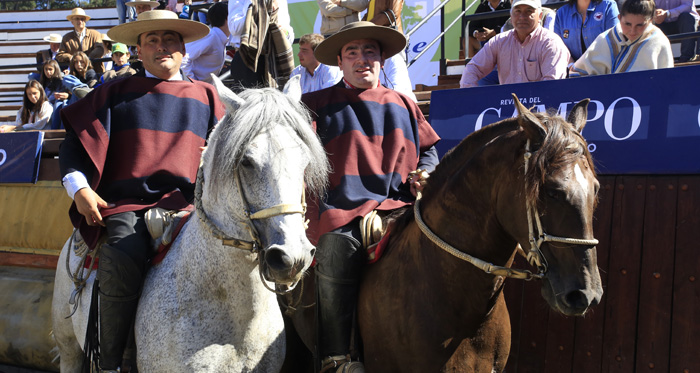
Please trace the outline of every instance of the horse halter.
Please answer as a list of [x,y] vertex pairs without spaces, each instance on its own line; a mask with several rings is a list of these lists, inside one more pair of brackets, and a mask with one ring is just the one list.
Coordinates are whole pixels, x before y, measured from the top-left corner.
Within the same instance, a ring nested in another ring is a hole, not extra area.
[[[435,244],[450,254],[475,266],[486,273],[498,276],[503,276],[517,279],[530,280],[534,278],[539,279],[545,278],[548,266],[540,247],[543,242],[558,242],[577,245],[597,245],[599,241],[595,239],[582,239],[553,236],[545,233],[540,220],[538,210],[534,202],[526,201],[526,205],[528,225],[528,239],[531,247],[527,255],[527,261],[538,269],[538,273],[532,273],[531,271],[511,268],[495,265],[472,256],[457,249],[441,239],[426,225],[421,216],[419,206],[422,196],[419,191],[414,206],[414,216],[420,230]],[[524,174],[527,174],[529,160],[532,155],[530,148],[530,139],[526,143],[524,155]],[[534,215],[539,234],[536,239],[532,220]]]
[[[237,238],[226,235],[208,216],[204,210],[201,203],[202,191],[204,180],[203,172],[200,166],[197,175],[197,180],[195,188],[195,207],[200,220],[210,230],[214,237],[221,240],[223,245],[258,253],[262,250],[262,243],[258,232],[252,221],[266,219],[281,215],[300,213],[305,218],[306,207],[305,192],[302,187],[301,203],[289,204],[280,204],[252,213],[250,209],[242,187],[238,170],[235,171],[235,180],[238,191],[243,203],[244,209],[246,229],[251,237],[250,241]],[[308,229],[308,221],[304,219],[304,227]]]
[[[534,201],[526,202],[528,227],[528,240],[530,244],[530,249],[527,254],[526,258],[530,264],[538,269],[538,275],[543,278],[546,273],[548,268],[547,262],[540,248],[543,242],[556,242],[577,245],[582,245],[595,246],[600,242],[596,239],[583,239],[555,236],[547,234],[543,228],[540,219],[540,215]],[[530,140],[528,139],[526,143],[524,155],[524,173],[527,174],[529,162],[532,155],[530,148]],[[535,231],[532,218],[534,216],[539,235],[535,238]]]

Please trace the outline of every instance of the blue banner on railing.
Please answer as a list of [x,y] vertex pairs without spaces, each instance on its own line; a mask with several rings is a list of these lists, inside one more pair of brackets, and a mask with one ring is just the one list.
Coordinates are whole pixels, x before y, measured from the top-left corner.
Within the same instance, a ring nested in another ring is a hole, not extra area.
[[40,160],[41,148],[43,141],[44,133],[39,131],[32,131],[30,132],[13,132],[0,134],[0,183],[36,183],[38,175]]
[[434,91],[431,97],[430,122],[442,139],[437,147],[441,155],[459,143],[464,137],[485,125],[516,115],[511,93],[515,93],[524,105],[534,111],[555,110],[565,118],[575,103],[585,98],[591,99],[588,109],[588,122],[583,132],[600,174],[700,174],[700,87],[698,81],[700,65],[677,68],[531,83],[438,91]]

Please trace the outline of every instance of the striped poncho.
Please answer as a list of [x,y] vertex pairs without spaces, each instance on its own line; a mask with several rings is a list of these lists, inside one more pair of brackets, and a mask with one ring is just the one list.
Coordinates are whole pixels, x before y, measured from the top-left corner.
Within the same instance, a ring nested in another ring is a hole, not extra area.
[[381,86],[375,89],[347,89],[342,81],[333,87],[303,95],[302,100],[311,111],[315,127],[328,155],[332,170],[326,195],[322,201],[311,201],[307,215],[310,221],[308,236],[315,243],[320,235],[345,225],[375,209],[392,210],[412,202],[414,198],[404,183],[409,172],[417,169],[420,154],[433,146],[439,139],[414,102],[406,96]]
[[[104,84],[61,111],[62,118],[67,130],[66,140],[61,151],[61,173],[80,171],[87,176],[91,187],[107,202],[115,205],[101,210],[102,217],[128,211],[137,211],[156,206],[171,209],[185,208],[193,198],[194,183],[201,156],[200,146],[204,146],[208,133],[225,113],[213,86],[197,81],[168,81],[140,76],[134,76]],[[89,227],[73,203],[69,212],[73,225],[78,228],[88,244],[93,245],[101,233],[98,227]]]
[[634,40],[628,40],[622,33],[621,25],[619,24],[599,35],[593,43],[573,66],[570,72],[570,77],[590,75],[598,75],[673,67],[673,57],[671,47],[668,39],[662,31],[650,23],[641,36]]

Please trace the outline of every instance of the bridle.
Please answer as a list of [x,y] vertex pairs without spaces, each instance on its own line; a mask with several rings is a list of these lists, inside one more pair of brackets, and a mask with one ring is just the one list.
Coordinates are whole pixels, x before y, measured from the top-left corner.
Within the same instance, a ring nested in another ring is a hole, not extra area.
[[[204,179],[202,168],[199,167],[197,174],[194,203],[197,214],[200,220],[215,238],[221,240],[222,245],[245,250],[258,255],[258,260],[264,251],[259,234],[252,220],[261,220],[270,218],[281,215],[294,214],[301,214],[304,221],[304,228],[308,229],[308,220],[305,219],[306,207],[307,207],[304,188],[302,188],[301,203],[280,204],[260,210],[256,212],[252,212],[247,201],[241,182],[238,167],[234,172],[234,177],[238,191],[244,207],[244,212],[245,218],[243,222],[251,239],[247,240],[227,235],[209,218],[203,207],[201,202]],[[285,291],[279,292],[269,287],[263,277],[262,270],[262,265],[258,265],[262,282],[267,289],[278,294],[283,294],[294,289],[296,283],[291,286]]]
[[[543,229],[535,201],[526,201],[526,206],[528,226],[528,240],[531,248],[527,254],[528,263],[537,268],[538,273],[532,273],[531,271],[511,268],[495,265],[470,255],[453,247],[437,236],[424,222],[420,213],[420,202],[423,195],[418,191],[414,209],[415,219],[420,230],[436,245],[456,257],[470,263],[485,272],[494,275],[526,280],[545,278],[548,268],[548,264],[541,250],[542,242],[557,242],[575,245],[595,246],[600,242],[596,239],[581,239],[555,236],[547,234]],[[530,140],[526,141],[524,156],[524,174],[527,174],[529,162],[532,155],[530,148]],[[537,231],[539,235],[535,236],[535,225],[531,216],[534,216]]]

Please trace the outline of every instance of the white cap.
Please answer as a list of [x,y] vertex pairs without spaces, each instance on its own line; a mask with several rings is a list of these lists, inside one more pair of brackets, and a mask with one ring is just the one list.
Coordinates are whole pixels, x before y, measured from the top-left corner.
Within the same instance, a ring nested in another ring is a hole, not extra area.
[[539,0],[514,0],[510,8],[514,8],[518,5],[527,5],[531,7],[536,9],[541,8],[541,1]]

